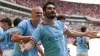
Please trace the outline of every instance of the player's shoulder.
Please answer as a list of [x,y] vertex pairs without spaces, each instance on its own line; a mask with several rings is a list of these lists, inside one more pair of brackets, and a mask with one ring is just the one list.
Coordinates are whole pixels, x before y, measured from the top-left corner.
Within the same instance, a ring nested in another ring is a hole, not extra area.
[[20,23],[25,22],[23,23],[28,22],[31,20],[25,20],[21,21],[22,22]]
[[62,26],[64,26],[64,23],[59,20],[55,20],[55,24]]

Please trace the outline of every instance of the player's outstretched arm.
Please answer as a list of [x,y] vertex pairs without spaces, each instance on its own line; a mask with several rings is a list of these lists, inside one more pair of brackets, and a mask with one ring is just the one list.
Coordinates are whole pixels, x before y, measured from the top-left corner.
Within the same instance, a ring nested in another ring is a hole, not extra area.
[[24,43],[21,39],[20,43],[21,41],[20,48],[21,52],[25,52],[23,51],[28,50],[26,51],[30,50],[35,44],[34,40],[33,42],[32,40],[25,44]]
[[15,42],[20,42],[20,40],[24,41],[28,41],[31,40],[32,37],[30,36],[23,36],[21,35],[17,32],[16,31],[12,37],[12,41]]

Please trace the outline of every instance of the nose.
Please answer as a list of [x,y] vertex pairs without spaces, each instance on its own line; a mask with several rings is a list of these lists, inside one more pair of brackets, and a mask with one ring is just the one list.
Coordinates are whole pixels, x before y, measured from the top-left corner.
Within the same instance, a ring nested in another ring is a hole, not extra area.
[[56,10],[51,10],[52,13],[56,12],[54,11]]
[[38,14],[38,16],[42,17],[43,14],[39,13],[41,14]]

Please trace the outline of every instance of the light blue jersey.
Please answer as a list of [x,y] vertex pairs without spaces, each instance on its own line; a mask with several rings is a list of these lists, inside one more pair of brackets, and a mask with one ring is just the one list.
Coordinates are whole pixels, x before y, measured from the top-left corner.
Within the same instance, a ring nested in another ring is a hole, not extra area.
[[[32,34],[35,29],[32,25],[30,21],[31,20],[25,20],[21,22],[20,22],[17,28],[18,28],[20,34],[24,36],[32,36]],[[15,43],[14,50],[14,55],[12,56],[38,56],[38,53],[35,45],[30,51],[26,51],[22,52],[20,50],[20,45],[19,47],[20,43]],[[28,42],[23,42],[26,43]]]
[[67,44],[67,35],[64,35],[64,38],[65,50],[66,55],[68,55],[68,51]]
[[[2,51],[5,49],[5,40],[4,42],[5,38],[4,36],[5,34],[2,28],[0,26],[0,39],[2,39],[4,41],[0,43]],[[4,43],[4,44],[3,45],[3,43]]]
[[[66,55],[68,56],[68,52],[67,43],[67,35],[64,34],[64,38],[65,50]],[[69,29],[69,27],[65,25],[64,26],[64,30]]]
[[0,26],[0,39],[3,39],[4,41],[4,32],[2,28]]
[[86,38],[88,37],[84,36],[81,38],[82,37],[78,37],[76,38],[77,44],[77,52],[88,52],[88,47],[86,43]]
[[12,28],[11,28],[6,31],[5,32],[6,45],[6,49],[13,49],[14,47],[14,43],[15,42],[11,41],[11,37],[12,37],[14,31],[18,31],[16,27]]
[[0,26],[0,39],[4,40],[4,32],[2,28]]
[[65,46],[64,41],[64,33],[63,35],[64,29],[64,24],[63,23],[59,21],[54,21],[56,22],[52,25],[47,25],[43,24],[36,29],[33,33],[32,38],[33,36],[33,39],[36,43],[41,40],[42,45],[43,44],[45,56],[67,56],[64,50]]

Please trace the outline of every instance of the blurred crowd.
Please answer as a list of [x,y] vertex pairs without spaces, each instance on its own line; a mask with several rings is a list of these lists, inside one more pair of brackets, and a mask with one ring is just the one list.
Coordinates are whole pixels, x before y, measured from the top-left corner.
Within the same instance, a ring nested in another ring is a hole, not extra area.
[[[99,13],[100,15],[100,5],[89,4],[75,3],[70,2],[66,2],[55,0],[50,0],[53,1],[56,5],[57,3],[57,13],[59,14],[63,13],[61,14],[75,15],[80,15],[93,17],[99,19],[100,17]],[[47,1],[51,1],[49,0],[7,0],[10,2],[18,4],[24,6],[32,8],[33,7],[36,5],[40,5],[43,6]]]

